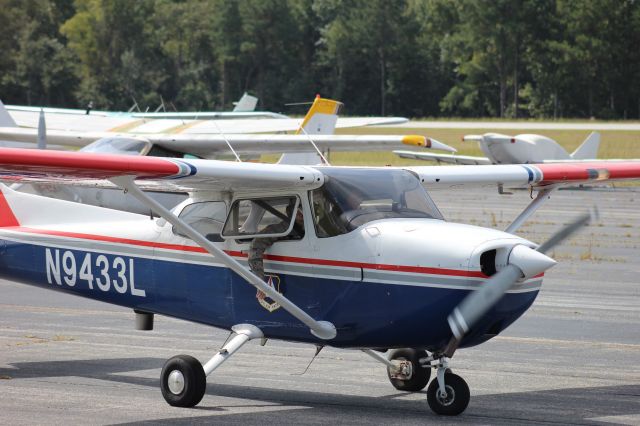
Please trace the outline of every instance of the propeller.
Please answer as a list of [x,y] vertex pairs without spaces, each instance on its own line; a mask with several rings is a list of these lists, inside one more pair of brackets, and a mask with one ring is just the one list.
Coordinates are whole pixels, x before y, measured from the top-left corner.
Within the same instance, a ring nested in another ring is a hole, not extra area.
[[480,289],[469,294],[452,312],[448,318],[448,323],[454,336],[445,350],[445,354],[450,357],[453,353],[464,336],[486,312],[490,310],[506,292],[516,284],[520,279],[533,277],[547,270],[556,264],[554,260],[544,254],[591,221],[597,219],[598,215],[597,209],[593,208],[590,212],[585,213],[553,235],[535,250],[523,245],[515,245],[508,254],[506,265],[482,285]]

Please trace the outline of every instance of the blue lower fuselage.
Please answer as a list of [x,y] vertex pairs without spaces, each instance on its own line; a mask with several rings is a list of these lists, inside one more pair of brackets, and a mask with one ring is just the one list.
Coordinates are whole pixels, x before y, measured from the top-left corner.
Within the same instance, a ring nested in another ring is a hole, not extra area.
[[[267,337],[302,342],[320,342],[305,326],[281,308],[269,311],[275,307],[268,298],[261,304],[255,288],[227,268],[219,265],[169,260],[150,249],[137,256],[133,254],[124,256],[115,251],[96,251],[10,239],[0,241],[0,278],[65,292],[122,306],[169,316],[227,329],[236,324],[249,323],[258,326]],[[331,346],[380,348],[409,347],[437,350],[445,346],[451,337],[446,317],[471,290],[414,284],[369,282],[365,280],[332,279],[278,272],[272,275],[272,281],[278,290],[316,319],[333,322],[337,329],[337,337],[329,342]],[[538,292],[538,288],[507,294],[493,307],[464,339],[461,346],[477,345],[500,332],[525,312],[533,302]]]

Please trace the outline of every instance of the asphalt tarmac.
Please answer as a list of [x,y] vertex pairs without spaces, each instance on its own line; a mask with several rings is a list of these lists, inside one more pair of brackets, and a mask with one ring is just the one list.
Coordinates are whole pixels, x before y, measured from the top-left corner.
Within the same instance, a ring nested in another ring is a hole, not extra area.
[[[581,211],[595,203],[600,206],[601,220],[550,253],[560,263],[547,273],[541,292],[532,309],[501,335],[480,346],[456,352],[451,367],[469,383],[472,396],[467,412],[456,418],[437,417],[428,408],[425,393],[410,394],[397,391],[387,381],[385,368],[359,351],[324,349],[303,375],[315,349],[311,346],[270,340],[263,348],[256,342],[250,342],[208,378],[207,393],[198,407],[191,409],[172,408],[165,403],[159,391],[159,373],[166,358],[185,352],[205,362],[225,341],[227,332],[158,316],[154,332],[134,331],[134,317],[130,311],[85,299],[0,280],[0,424],[115,424],[124,423],[171,424],[482,424],[640,424],[640,200],[640,188],[559,191],[518,233],[539,243]],[[447,219],[504,229],[529,201],[526,191],[502,196],[487,190],[432,193]]]

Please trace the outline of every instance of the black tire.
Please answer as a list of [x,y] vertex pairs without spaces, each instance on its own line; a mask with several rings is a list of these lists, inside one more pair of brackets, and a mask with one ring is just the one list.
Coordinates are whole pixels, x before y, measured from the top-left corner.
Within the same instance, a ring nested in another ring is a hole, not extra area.
[[470,400],[470,392],[467,383],[459,376],[453,373],[445,374],[445,387],[447,391],[447,398],[443,401],[438,395],[439,386],[436,378],[432,381],[427,390],[427,400],[430,407],[434,413],[441,415],[455,416],[461,414],[467,407]]
[[[169,405],[179,407],[192,407],[198,404],[203,398],[206,388],[206,376],[202,366],[198,360],[191,356],[187,355],[179,355],[173,357],[167,361],[163,367],[161,374],[161,389],[163,397]],[[174,385],[174,391],[170,388],[170,375],[174,372],[181,375],[183,382],[182,389],[176,389]]]
[[426,351],[407,348],[405,349],[398,349],[392,352],[389,359],[392,360],[404,360],[411,361],[412,373],[409,379],[392,378],[390,368],[387,368],[388,377],[392,385],[398,390],[410,392],[417,392],[422,390],[428,384],[431,373],[431,367],[425,368],[419,364],[419,359],[428,356]]

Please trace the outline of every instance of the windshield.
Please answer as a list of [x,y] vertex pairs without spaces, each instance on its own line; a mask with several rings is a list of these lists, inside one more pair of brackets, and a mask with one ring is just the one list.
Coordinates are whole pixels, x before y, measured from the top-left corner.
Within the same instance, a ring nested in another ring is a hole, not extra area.
[[430,218],[443,219],[442,215],[416,177],[408,171],[396,169],[328,169],[321,169],[326,178],[323,187],[310,192],[315,226],[318,237],[331,237],[349,232],[364,224],[375,220],[389,218]]

